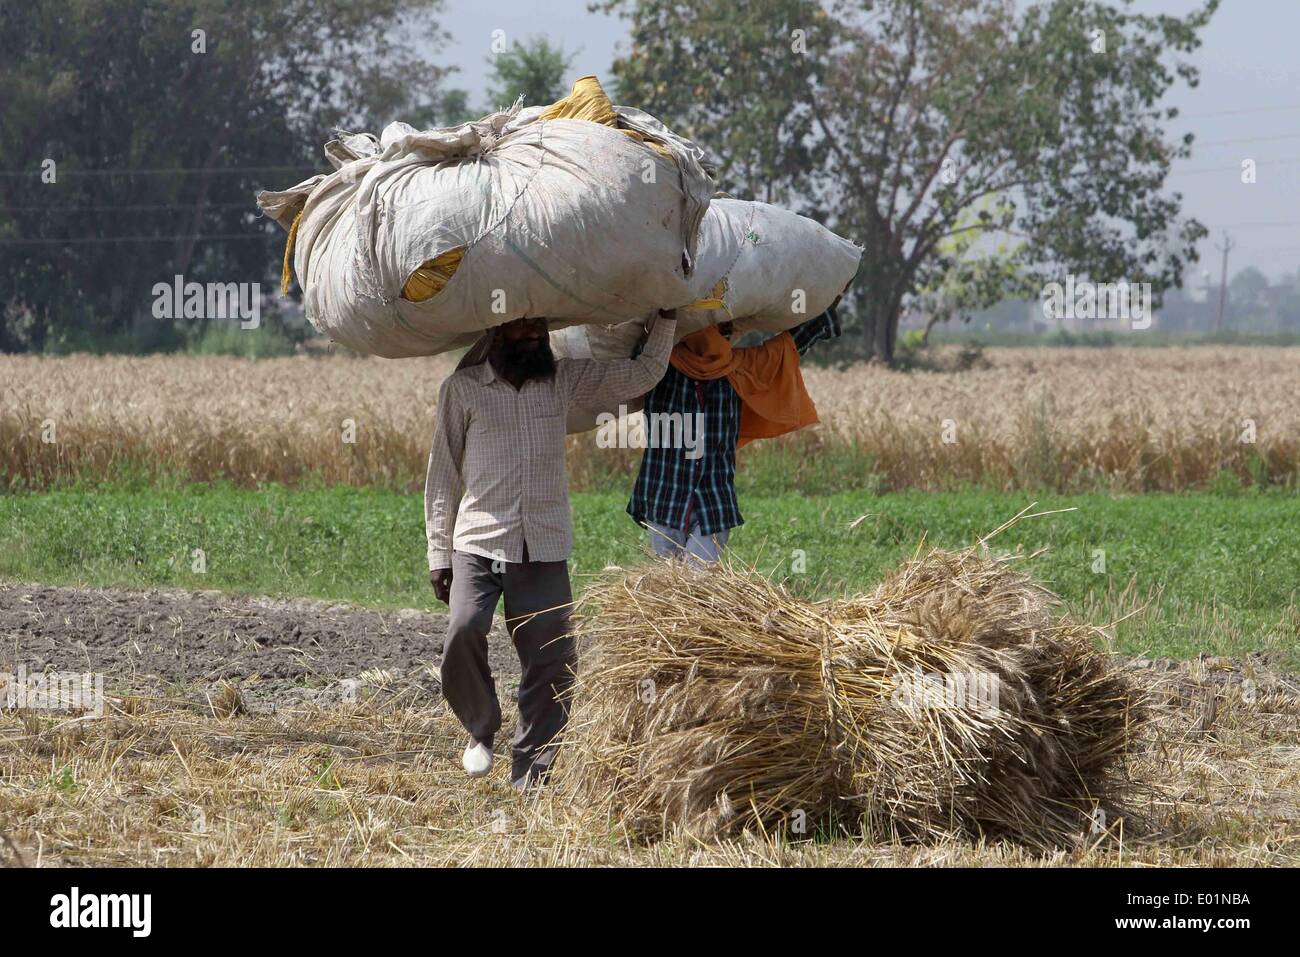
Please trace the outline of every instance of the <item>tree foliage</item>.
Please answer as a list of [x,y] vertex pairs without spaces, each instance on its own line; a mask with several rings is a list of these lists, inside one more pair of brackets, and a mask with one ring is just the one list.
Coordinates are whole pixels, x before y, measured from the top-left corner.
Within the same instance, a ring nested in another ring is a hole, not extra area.
[[545,105],[564,97],[568,92],[564,79],[577,54],[566,54],[562,45],[552,45],[546,37],[530,37],[524,42],[514,41],[509,48],[488,59],[491,66],[488,112],[508,107],[522,94],[526,105]]
[[595,6],[629,18],[633,46],[614,66],[621,100],[647,108],[717,152],[725,189],[749,197],[792,205],[865,244],[865,255],[853,295],[869,353],[892,360],[899,316],[927,291],[961,282],[964,308],[978,308],[1067,272],[1101,281],[1150,282],[1156,295],[1178,284],[1205,231],[1197,221],[1181,219],[1181,195],[1164,191],[1172,161],[1190,154],[1191,138],[1171,139],[1165,128],[1178,114],[1161,100],[1178,80],[1195,86],[1198,74],[1186,60],[1219,2],[1212,0],[1186,18],[1134,14],[1129,0],[1040,0],[1020,9],[1013,0],[836,0],[827,7],[813,0],[752,0],[741,9],[720,0],[604,0]]
[[[319,147],[335,128],[372,128],[398,114],[429,125],[464,107],[464,95],[445,91],[446,70],[423,60],[416,48],[442,39],[434,21],[442,0],[104,0],[28,0],[0,5],[0,258],[0,351],[110,342],[137,348],[168,341],[169,323],[152,318],[150,288],[179,274],[198,281],[260,281],[271,277],[283,242],[283,232],[258,217],[253,195],[259,188],[281,188],[323,168]],[[53,161],[54,182],[41,178],[46,160]]]

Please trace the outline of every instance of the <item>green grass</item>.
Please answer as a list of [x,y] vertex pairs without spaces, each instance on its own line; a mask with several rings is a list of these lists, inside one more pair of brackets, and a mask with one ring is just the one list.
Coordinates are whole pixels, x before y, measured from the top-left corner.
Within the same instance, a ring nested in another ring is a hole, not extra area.
[[[82,585],[170,586],[341,600],[386,607],[434,607],[424,565],[422,505],[418,496],[346,487],[298,490],[188,486],[158,489],[135,485],[0,495],[0,579]],[[999,550],[1048,551],[1025,566],[1091,621],[1102,624],[1143,608],[1116,630],[1120,651],[1176,657],[1269,650],[1287,667],[1300,666],[1300,498],[1293,493],[1037,496],[1038,509],[1078,508],[1073,512],[1026,520],[994,540]],[[732,535],[732,555],[811,598],[864,590],[924,541],[952,548],[977,540],[1034,500],[1027,495],[984,491],[875,495],[856,491],[816,496],[792,494],[741,498],[747,524]],[[642,537],[624,512],[625,494],[602,492],[573,495],[576,543],[572,566],[576,586],[608,564],[633,564],[642,558]],[[206,570],[195,572],[195,549],[203,549]],[[1095,571],[1098,550],[1104,551],[1105,571]]]

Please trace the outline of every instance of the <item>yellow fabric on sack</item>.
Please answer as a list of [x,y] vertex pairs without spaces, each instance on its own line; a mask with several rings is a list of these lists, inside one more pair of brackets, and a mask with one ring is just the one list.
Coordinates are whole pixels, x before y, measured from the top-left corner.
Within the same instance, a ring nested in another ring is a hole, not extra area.
[[544,121],[559,119],[578,119],[613,127],[617,126],[617,115],[613,109],[612,103],[594,75],[581,77],[574,82],[569,95],[557,101],[543,110],[539,118]]
[[293,220],[287,237],[282,266],[282,293],[288,295],[293,279],[292,262],[292,254],[299,226],[305,207],[305,202],[303,207]]
[[671,162],[675,165],[676,161],[671,152],[667,147],[662,144],[646,139],[642,134],[637,131],[628,129],[621,129],[620,131],[637,141],[650,148]]
[[[588,121],[618,129],[617,115],[609,98],[594,75],[581,77],[573,83],[570,94],[543,110],[539,120],[575,119]],[[650,141],[636,130],[620,129],[623,133],[651,148],[669,160],[673,159],[671,152],[661,144]]]
[[402,298],[414,302],[421,302],[432,298],[442,291],[455,273],[465,254],[465,247],[460,247],[443,253],[431,260],[425,262],[410,275],[402,290]]
[[[583,120],[618,129],[618,118],[611,101],[594,75],[582,77],[575,81],[568,95],[545,108],[539,116],[539,120],[572,119]],[[402,290],[402,299],[413,302],[422,302],[432,298],[443,290],[461,263],[466,250],[462,247],[444,253],[424,263],[411,274]],[[664,145],[648,140],[637,131],[623,129],[619,131],[649,147],[675,164],[672,154]],[[716,305],[692,305],[686,308],[723,308],[719,295]]]
[[722,278],[710,292],[710,296],[693,301],[681,308],[699,310],[724,310],[730,313],[725,304],[724,300],[728,285],[726,278]]

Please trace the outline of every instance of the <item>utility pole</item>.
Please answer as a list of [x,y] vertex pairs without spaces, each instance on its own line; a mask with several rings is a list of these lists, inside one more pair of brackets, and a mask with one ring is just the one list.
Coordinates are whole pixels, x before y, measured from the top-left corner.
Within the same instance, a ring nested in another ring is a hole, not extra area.
[[1215,246],[1222,251],[1223,255],[1220,293],[1216,324],[1216,331],[1222,331],[1224,323],[1227,289],[1227,281],[1229,253],[1236,246],[1225,230],[1223,246]]

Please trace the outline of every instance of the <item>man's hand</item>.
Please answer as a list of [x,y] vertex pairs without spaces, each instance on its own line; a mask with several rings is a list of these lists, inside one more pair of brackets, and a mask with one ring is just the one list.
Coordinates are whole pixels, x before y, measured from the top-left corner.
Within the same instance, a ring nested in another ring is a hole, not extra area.
[[837,313],[837,308],[842,297],[837,297],[827,311],[830,317],[831,324],[832,328],[833,338],[839,338],[842,334],[842,326]]
[[642,334],[631,355],[633,359],[638,358],[641,354],[648,339],[660,317],[669,320],[676,320],[676,309],[666,310],[659,309],[657,313],[650,316],[644,322]]
[[430,582],[436,598],[445,604],[449,605],[450,591],[453,573],[451,568],[431,569],[430,576]]

